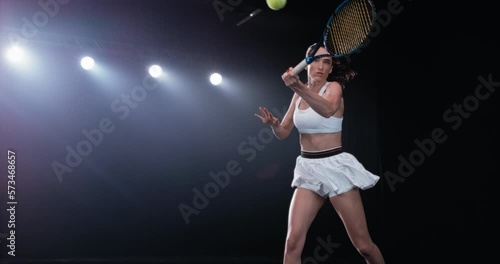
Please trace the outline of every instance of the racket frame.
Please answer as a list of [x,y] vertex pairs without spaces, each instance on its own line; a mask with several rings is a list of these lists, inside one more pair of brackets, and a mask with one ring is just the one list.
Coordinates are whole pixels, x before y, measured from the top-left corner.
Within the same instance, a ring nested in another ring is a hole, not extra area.
[[[335,10],[330,16],[327,22],[320,39],[316,44],[315,49],[311,53],[292,69],[295,74],[299,74],[303,70],[311,63],[315,60],[319,58],[326,57],[334,57],[339,58],[353,53],[363,44],[366,39],[348,52],[344,54],[335,54],[327,47],[326,42],[327,32],[335,16],[339,13],[341,8],[352,0],[344,0]],[[372,16],[372,20],[370,26],[370,30],[373,25],[375,21],[376,16],[374,4],[371,0],[366,0],[371,7]],[[329,54],[324,54],[315,56],[317,52],[322,45],[325,48]]]

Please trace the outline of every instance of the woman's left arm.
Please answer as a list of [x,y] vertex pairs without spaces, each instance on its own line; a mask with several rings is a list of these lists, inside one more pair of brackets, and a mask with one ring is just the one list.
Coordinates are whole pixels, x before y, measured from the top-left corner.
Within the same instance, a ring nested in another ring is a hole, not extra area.
[[304,83],[300,81],[299,77],[289,69],[288,71],[283,74],[282,78],[287,86],[290,88],[309,104],[312,109],[322,116],[327,118],[330,117],[340,108],[342,96],[342,86],[337,82],[331,82],[328,86],[323,96],[311,91]]
[[302,97],[302,99],[306,101],[312,109],[322,116],[326,118],[330,117],[340,108],[342,96],[342,89],[341,85],[337,82],[331,82],[326,89],[324,96],[322,96],[306,88],[306,86],[299,86],[289,87]]

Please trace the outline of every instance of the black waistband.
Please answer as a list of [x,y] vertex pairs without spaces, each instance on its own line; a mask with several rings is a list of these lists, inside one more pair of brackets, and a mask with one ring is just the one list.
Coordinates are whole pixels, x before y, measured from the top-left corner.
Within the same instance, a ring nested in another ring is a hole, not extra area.
[[305,158],[309,158],[313,159],[316,158],[323,158],[333,156],[342,153],[343,151],[341,147],[333,149],[317,152],[313,152],[301,151],[301,157]]

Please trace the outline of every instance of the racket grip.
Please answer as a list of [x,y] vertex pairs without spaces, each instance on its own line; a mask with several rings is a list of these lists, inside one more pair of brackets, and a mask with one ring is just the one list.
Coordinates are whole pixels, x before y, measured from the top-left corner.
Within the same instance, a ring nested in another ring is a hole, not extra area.
[[292,71],[296,74],[298,74],[308,65],[305,58],[303,61],[302,61],[293,68]]

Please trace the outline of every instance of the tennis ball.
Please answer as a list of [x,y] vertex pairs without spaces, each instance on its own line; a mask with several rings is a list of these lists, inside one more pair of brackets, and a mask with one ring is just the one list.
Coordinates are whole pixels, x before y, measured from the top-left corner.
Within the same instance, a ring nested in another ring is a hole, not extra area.
[[281,9],[285,7],[287,1],[285,0],[266,0],[266,2],[269,8],[276,11]]

